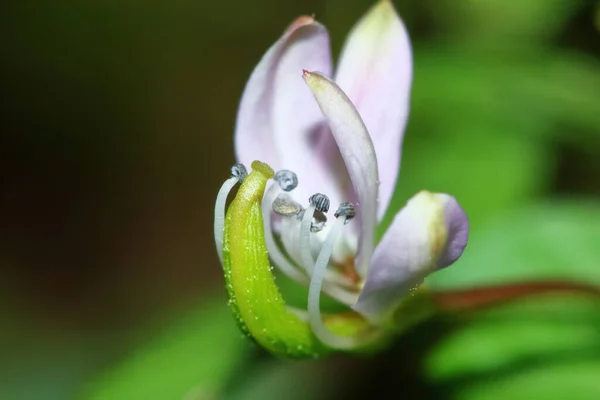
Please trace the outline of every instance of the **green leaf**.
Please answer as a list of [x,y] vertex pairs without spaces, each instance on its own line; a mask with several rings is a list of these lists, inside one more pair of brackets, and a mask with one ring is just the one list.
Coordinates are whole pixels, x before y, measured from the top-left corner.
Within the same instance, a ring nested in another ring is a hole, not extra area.
[[562,30],[573,15],[583,4],[583,0],[488,0],[482,1],[462,0],[437,0],[434,7],[426,9],[434,19],[434,26],[443,27],[446,35],[453,36],[460,40],[478,43],[489,46],[491,41],[516,44],[517,39],[532,41],[538,41],[550,39]]
[[331,397],[336,384],[329,377],[331,373],[331,362],[327,361],[316,362],[312,361],[290,361],[278,359],[272,359],[265,363],[256,365],[247,371],[243,380],[232,386],[230,391],[223,394],[222,400],[256,400],[271,399],[304,400],[323,399]]
[[491,382],[476,384],[460,393],[459,398],[466,399],[504,400],[508,398],[513,400],[548,399],[598,400],[600,393],[598,385],[598,376],[600,376],[600,360],[583,360],[559,364],[553,364],[523,373],[515,377],[509,377]]
[[175,323],[150,342],[140,347],[128,358],[113,367],[85,388],[83,399],[94,400],[178,400],[191,393],[212,396],[219,392],[233,371],[239,367],[250,347],[236,326],[224,299],[204,304],[201,308]]
[[538,137],[509,135],[510,128],[502,125],[490,123],[478,117],[465,118],[460,122],[449,121],[444,125],[427,121],[427,117],[418,111],[414,111],[411,125],[420,131],[409,130],[403,150],[402,167],[396,191],[385,219],[388,223],[405,201],[420,190],[450,193],[457,198],[469,216],[472,225],[476,226],[492,215],[532,200],[541,195],[550,178],[552,158],[547,148]]
[[568,142],[582,149],[600,145],[600,116],[597,111],[597,94],[600,90],[600,79],[597,61],[570,53],[534,51],[514,54],[501,54],[495,57],[475,51],[460,51],[461,57],[456,57],[456,50],[449,52],[446,48],[430,47],[416,54],[415,81],[411,104],[411,115],[402,151],[402,165],[396,193],[379,233],[383,232],[395,213],[413,194],[422,189],[452,193],[466,209],[474,228],[494,214],[540,199],[547,191],[556,170],[557,156],[556,141]]
[[[420,130],[423,124],[432,125],[436,130],[443,126],[447,129],[446,134],[454,134],[464,124],[469,125],[471,119],[487,121],[488,125],[500,125],[506,135],[518,136],[543,133],[546,137],[550,134],[565,133],[570,138],[575,132],[566,128],[565,124],[590,131],[583,139],[593,138],[598,144],[600,137],[600,116],[597,111],[597,94],[600,89],[599,65],[597,60],[581,54],[564,50],[547,51],[536,48],[510,52],[499,52],[495,55],[456,45],[451,50],[446,46],[424,47],[424,50],[415,54],[415,82],[412,98],[411,119],[419,117],[419,124],[411,124]],[[556,128],[557,123],[562,124],[562,131]]]
[[472,234],[466,250],[460,260],[453,266],[433,274],[428,280],[429,285],[436,289],[462,288],[470,286],[536,279],[570,279],[600,285],[600,247],[598,243],[600,236],[600,208],[593,202],[553,200],[545,203],[520,209],[498,218],[487,226]]
[[[467,318],[465,326],[447,337],[437,346],[426,360],[425,367],[430,378],[446,392],[459,399],[531,399],[598,398],[600,391],[597,381],[600,371],[600,300],[596,297],[579,294],[543,294],[501,307],[476,314],[475,318]],[[470,287],[503,282],[552,279],[564,279],[600,285],[600,209],[593,203],[570,200],[553,201],[512,212],[492,222],[474,234],[464,255],[454,266],[433,275],[427,282],[435,290]]]

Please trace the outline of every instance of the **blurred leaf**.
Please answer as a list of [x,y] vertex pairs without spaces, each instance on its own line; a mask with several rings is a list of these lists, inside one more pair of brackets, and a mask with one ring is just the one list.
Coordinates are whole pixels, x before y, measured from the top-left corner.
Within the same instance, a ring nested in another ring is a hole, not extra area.
[[84,399],[137,400],[178,400],[188,396],[205,395],[212,396],[219,392],[231,374],[241,363],[250,347],[248,342],[237,329],[225,300],[220,299],[203,305],[201,309],[175,323],[151,342],[141,347],[129,358],[112,368],[86,388]]
[[506,282],[546,278],[569,279],[600,285],[600,247],[598,243],[600,236],[600,208],[597,203],[562,200],[553,200],[545,203],[515,211],[489,224],[475,235],[471,235],[467,249],[459,261],[451,267],[433,274],[427,281],[434,289],[445,289]]
[[508,398],[524,399],[537,398],[549,399],[580,398],[598,398],[600,387],[596,378],[600,369],[600,311],[597,299],[564,296],[562,297],[533,299],[486,313],[446,339],[436,347],[426,363],[427,373],[443,390],[454,394],[454,398],[465,399],[479,399]]
[[470,374],[481,375],[488,373],[500,374],[504,372],[510,372],[513,363],[524,362],[536,362],[543,363],[571,355],[582,356],[587,355],[596,356],[600,355],[600,333],[597,328],[600,318],[599,300],[580,296],[564,296],[546,295],[533,298],[482,313],[464,328],[444,341],[429,360],[429,372],[435,379],[463,379]]
[[[455,125],[468,124],[471,118],[486,120],[488,125],[498,124],[505,129],[504,134],[519,136],[526,134],[561,134],[571,137],[573,133],[569,126],[592,131],[595,135],[582,137],[600,142],[600,118],[597,101],[600,90],[600,64],[593,58],[565,51],[542,51],[532,48],[519,52],[491,54],[487,52],[475,51],[456,46],[449,52],[448,45],[441,47],[431,47],[415,55],[415,84],[412,96],[412,108],[411,119],[418,118],[418,122],[426,121],[438,129],[442,126],[449,130],[447,134],[454,134],[457,129]],[[562,131],[552,127],[562,123]]]
[[558,140],[569,142],[584,150],[600,143],[600,115],[597,111],[597,95],[600,91],[600,65],[594,60],[567,53],[530,52],[496,57],[474,51],[457,48],[452,52],[438,47],[433,47],[415,55],[415,82],[412,97],[410,120],[402,153],[402,168],[395,197],[385,221],[389,223],[395,211],[411,196],[421,189],[445,192],[455,195],[467,211],[475,228],[482,221],[498,212],[541,198],[549,189],[556,166],[555,146]]
[[509,398],[513,400],[548,399],[560,399],[595,400],[600,397],[600,384],[598,380],[600,373],[600,360],[583,360],[566,363],[544,366],[538,369],[527,371],[516,377],[511,377],[491,382],[474,385],[461,393],[460,398],[469,399],[503,400]]
[[465,41],[473,42],[489,46],[491,41],[516,43],[518,39],[525,39],[539,41],[554,37],[581,7],[585,3],[581,0],[487,0],[483,1],[471,0],[437,0],[434,7],[430,6],[427,10],[431,13],[437,27],[444,27],[443,32],[445,36],[450,35]]
[[246,372],[244,381],[233,386],[231,391],[223,395],[223,400],[253,400],[274,399],[307,400],[323,399],[330,398],[331,392],[334,388],[336,374],[328,361],[289,361],[278,359],[270,359],[266,365],[258,365]]
[[[597,298],[581,295],[556,295],[546,294],[478,314],[466,326],[444,340],[433,352],[426,362],[426,371],[442,389],[461,399],[492,399],[499,398],[526,399],[534,398],[555,399],[571,398],[586,399],[600,397],[600,385],[597,379],[600,369],[600,302]],[[531,279],[564,278],[600,285],[600,248],[597,241],[600,236],[600,209],[597,204],[562,200],[548,203],[514,212],[492,223],[473,237],[463,257],[456,265],[432,276],[428,281],[434,289],[443,289]]]
[[546,186],[551,172],[552,161],[548,150],[538,138],[507,134],[508,128],[495,124],[490,124],[474,116],[468,119],[442,121],[443,117],[435,122],[428,122],[426,117],[415,110],[411,124],[416,126],[422,121],[424,126],[418,128],[421,132],[430,128],[428,135],[411,135],[412,129],[408,132],[403,150],[402,168],[392,206],[388,211],[387,218],[393,217],[394,208],[399,208],[407,199],[423,189],[433,191],[450,193],[457,198],[468,214],[472,224],[476,226],[491,215],[531,200],[540,195]]

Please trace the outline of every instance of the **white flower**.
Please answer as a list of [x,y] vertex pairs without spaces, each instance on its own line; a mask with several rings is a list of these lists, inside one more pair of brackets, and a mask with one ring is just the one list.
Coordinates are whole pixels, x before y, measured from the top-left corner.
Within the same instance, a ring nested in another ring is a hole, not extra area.
[[[405,28],[390,1],[382,0],[361,19],[351,32],[344,47],[337,70],[333,74],[328,34],[325,28],[311,17],[299,17],[266,53],[252,73],[241,100],[235,134],[235,149],[238,162],[248,165],[254,160],[261,160],[279,172],[274,183],[267,189],[262,206],[267,246],[273,265],[299,282],[310,283],[308,315],[312,329],[321,341],[333,347],[348,347],[345,338],[333,334],[323,324],[319,306],[319,296],[322,291],[351,307],[374,325],[385,324],[402,299],[430,273],[451,264],[462,254],[467,242],[469,224],[466,215],[454,198],[448,195],[423,191],[414,196],[398,213],[379,243],[375,243],[375,230],[386,211],[396,184],[400,163],[402,139],[409,111],[409,97],[412,78],[412,58],[409,38]],[[336,214],[337,221],[323,224],[330,203],[341,206]]]

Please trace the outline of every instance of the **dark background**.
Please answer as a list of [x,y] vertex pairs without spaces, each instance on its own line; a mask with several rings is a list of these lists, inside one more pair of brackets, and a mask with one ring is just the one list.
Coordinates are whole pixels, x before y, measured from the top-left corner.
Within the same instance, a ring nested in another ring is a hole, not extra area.
[[[7,1],[0,6],[0,395],[1,399],[123,398],[136,399],[179,399],[196,385],[199,398],[279,398],[284,391],[289,398],[333,398],[349,391],[394,399],[399,392],[406,398],[489,398],[499,386],[504,395],[508,387],[495,385],[469,391],[483,367],[475,363],[471,370],[450,365],[465,376],[435,377],[441,367],[422,368],[422,355],[449,330],[445,322],[431,322],[376,359],[338,357],[319,363],[277,363],[240,340],[225,305],[223,284],[212,238],[212,214],[215,196],[233,161],[232,139],[237,103],[252,68],[289,23],[300,14],[313,14],[330,29],[334,56],[339,52],[346,33],[373,2],[364,0],[148,1],[123,0],[91,1]],[[456,282],[469,282],[471,264],[486,281],[486,262],[495,259],[538,277],[572,274],[574,264],[584,267],[578,278],[599,283],[600,255],[592,238],[600,224],[597,204],[600,194],[600,9],[596,1],[558,0],[394,1],[410,32],[415,52],[415,78],[411,118],[404,146],[402,171],[394,203],[398,206],[421,188],[452,193],[464,204],[474,226],[468,251],[483,255],[456,263]],[[558,236],[515,246],[527,253],[513,257],[515,230],[528,240],[538,237],[532,230],[555,217],[566,226],[539,228],[543,235],[556,228]],[[596,315],[589,332],[590,347],[580,351],[597,360],[599,345]],[[552,353],[558,334],[550,333],[547,346],[532,358]],[[503,365],[508,382],[530,379],[517,376]],[[577,370],[577,377],[600,370],[597,361],[592,369]],[[564,249],[564,257],[548,256],[548,249]],[[598,383],[584,392],[597,399]],[[547,272],[547,258],[559,266]],[[539,365],[525,366],[534,377]],[[520,272],[501,279],[522,279]],[[495,368],[487,380],[501,375]],[[477,353],[488,360],[498,355]],[[577,247],[585,242],[587,254]]]

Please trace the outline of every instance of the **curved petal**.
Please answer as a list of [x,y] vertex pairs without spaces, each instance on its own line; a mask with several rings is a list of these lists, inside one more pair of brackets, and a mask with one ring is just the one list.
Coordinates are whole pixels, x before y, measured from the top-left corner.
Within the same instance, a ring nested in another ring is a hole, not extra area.
[[312,17],[303,16],[294,21],[279,40],[268,50],[254,70],[247,84],[240,103],[237,119],[235,137],[235,149],[238,162],[247,163],[258,159],[271,165],[275,170],[288,169],[297,172],[300,184],[295,194],[305,205],[309,196],[319,190],[325,192],[332,183],[323,181],[329,176],[323,172],[321,163],[315,162],[314,137],[325,124],[323,117],[301,78],[301,71],[306,68],[316,69],[329,73],[332,68],[328,33],[324,26],[315,21]]
[[368,277],[366,281],[357,303],[353,308],[372,321],[377,322],[385,319],[395,310],[402,298],[422,282],[427,275],[436,270],[451,264],[459,258],[467,244],[469,224],[466,214],[455,199],[449,195],[422,191],[409,200],[407,204],[397,215],[374,252]]
[[395,10],[391,1],[381,0],[369,10],[365,16],[357,23],[347,38],[341,57],[335,80],[356,107],[371,135],[376,152],[380,177],[378,218],[382,218],[394,190],[399,170],[401,155],[401,145],[409,111],[409,100],[412,77],[412,55],[409,37],[405,27]]
[[325,117],[342,156],[358,199],[357,209],[360,220],[360,240],[357,267],[358,273],[366,274],[374,245],[374,231],[377,220],[378,170],[374,147],[368,132],[362,120],[355,107],[341,89],[333,82],[320,73],[304,71],[304,77]]

